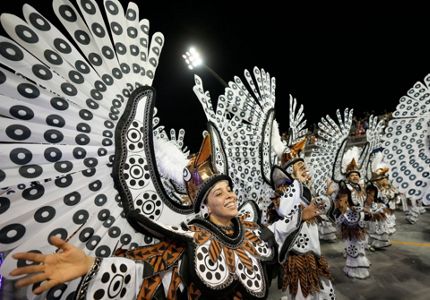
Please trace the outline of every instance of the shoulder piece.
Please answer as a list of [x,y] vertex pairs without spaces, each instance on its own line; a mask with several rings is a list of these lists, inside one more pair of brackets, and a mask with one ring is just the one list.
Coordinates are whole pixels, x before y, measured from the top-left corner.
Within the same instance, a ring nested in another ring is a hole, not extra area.
[[195,252],[194,261],[196,274],[201,280],[204,285],[211,289],[215,290],[225,288],[237,280],[241,283],[248,293],[255,296],[262,297],[266,292],[266,288],[265,272],[261,263],[263,261],[272,259],[274,254],[273,250],[269,248],[266,242],[260,239],[261,229],[256,223],[245,221],[245,217],[233,219],[235,228],[238,232],[231,238],[226,235],[208,221],[200,219],[190,222],[189,228],[194,234]]

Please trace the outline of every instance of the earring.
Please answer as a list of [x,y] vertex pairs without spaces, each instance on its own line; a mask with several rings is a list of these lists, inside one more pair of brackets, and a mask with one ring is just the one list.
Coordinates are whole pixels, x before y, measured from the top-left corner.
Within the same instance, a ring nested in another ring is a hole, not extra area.
[[206,204],[202,204],[200,210],[200,215],[204,218],[208,218],[210,213],[209,210],[209,209]]

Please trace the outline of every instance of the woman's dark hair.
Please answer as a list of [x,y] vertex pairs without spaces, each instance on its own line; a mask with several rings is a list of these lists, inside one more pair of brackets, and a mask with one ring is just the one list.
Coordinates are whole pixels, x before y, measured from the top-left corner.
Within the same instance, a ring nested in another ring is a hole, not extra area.
[[[206,205],[208,204],[208,198],[209,194],[211,191],[219,181],[214,182],[213,184],[208,190],[204,196],[202,203]],[[232,185],[228,180],[229,185],[228,185],[233,192],[233,188]]]
[[375,197],[376,197],[378,190],[376,186],[371,183],[369,183],[366,187],[366,193],[371,192],[371,191],[375,192]]
[[371,183],[369,183],[366,187],[366,196],[367,194],[366,201],[366,202],[369,206],[370,204],[371,203],[367,203],[369,198],[370,193],[373,192],[373,202],[379,202],[378,199],[377,194],[378,196],[378,190],[376,186]]
[[348,203],[349,206],[352,207],[354,206],[354,204],[352,200],[351,192],[346,186],[342,185],[341,184],[338,192],[336,196],[336,199],[339,200],[340,196],[343,195],[347,195]]

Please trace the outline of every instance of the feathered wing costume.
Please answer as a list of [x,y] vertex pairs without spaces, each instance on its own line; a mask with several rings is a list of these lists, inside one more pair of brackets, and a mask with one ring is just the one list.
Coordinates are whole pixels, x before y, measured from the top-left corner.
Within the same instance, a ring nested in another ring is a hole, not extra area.
[[[48,298],[108,298],[129,297],[150,298],[161,293],[169,299],[184,291],[193,299],[201,295],[231,295],[261,298],[267,296],[267,277],[262,262],[272,259],[274,252],[262,237],[264,230],[253,222],[259,217],[259,211],[253,203],[244,201],[239,210],[248,213],[240,218],[234,218],[233,235],[227,234],[203,217],[205,209],[204,199],[215,182],[226,180],[232,185],[230,178],[224,174],[243,174],[234,178],[240,189],[258,200],[258,186],[250,186],[247,182],[263,173],[269,176],[273,157],[270,142],[273,116],[274,84],[263,72],[257,80],[263,111],[271,113],[258,128],[266,133],[262,149],[259,141],[247,140],[250,144],[244,149],[223,146],[219,127],[209,125],[200,152],[187,159],[183,142],[184,131],[171,131],[169,137],[155,114],[155,93],[151,85],[164,41],[162,33],[155,33],[149,42],[149,21],[140,19],[137,4],[130,3],[126,11],[117,0],[104,0],[108,24],[104,24],[101,12],[96,2],[91,0],[78,1],[79,11],[67,0],[53,0],[53,9],[72,37],[67,38],[29,4],[23,7],[24,19],[8,14],[1,15],[1,23],[12,39],[0,37],[0,61],[5,67],[0,69],[1,149],[0,185],[1,189],[0,251],[11,251],[2,267],[2,274],[8,274],[13,268],[25,266],[28,262],[12,260],[11,255],[16,252],[54,253],[55,249],[48,241],[50,236],[57,235],[98,259],[84,279],[55,286],[44,295]],[[258,118],[254,113],[243,110],[248,132]],[[226,150],[228,155],[238,160],[241,155],[247,168],[226,159]],[[225,130],[240,130],[235,116]],[[229,93],[241,93],[235,84]],[[264,164],[256,161],[264,156]],[[34,297],[28,288],[27,297]],[[237,167],[238,173],[229,170]]]
[[[349,181],[345,186],[345,179],[351,173],[355,172],[365,177],[369,162],[371,152],[379,146],[380,134],[382,129],[383,123],[377,121],[377,118],[370,116],[369,123],[369,127],[366,133],[367,142],[363,150],[356,147],[347,149],[347,146],[352,119],[352,110],[345,109],[343,120],[339,111],[337,111],[337,123],[328,116],[322,119],[318,125],[320,138],[317,143],[317,147],[313,151],[311,155],[311,163],[314,176],[314,185],[318,194],[324,194],[327,189],[327,182],[330,177],[341,186],[339,192],[349,197],[350,207],[343,211],[338,213],[336,220],[341,230],[342,237],[345,241],[347,258],[344,269],[345,274],[352,277],[359,278],[366,278],[370,275],[368,274],[369,262],[365,255],[365,230],[364,213],[361,211],[366,197],[363,183],[354,184]],[[357,206],[353,210],[352,206]]]
[[391,169],[389,176],[395,186],[399,188],[400,192],[405,193],[407,197],[414,201],[420,200],[427,205],[430,204],[430,174],[429,170],[430,162],[429,134],[430,118],[430,75],[427,75],[422,82],[415,83],[413,87],[409,89],[406,95],[401,97],[392,118],[389,122],[383,138],[384,142],[384,153],[387,161]]
[[353,110],[345,109],[343,116],[339,110],[336,112],[337,118],[337,123],[328,115],[322,118],[318,125],[318,138],[314,148],[312,148],[310,157],[307,160],[312,178],[311,190],[316,200],[320,205],[324,205],[325,214],[321,216],[320,225],[318,228],[319,232],[319,238],[323,240],[335,241],[336,237],[336,229],[333,225],[335,218],[333,214],[335,207],[333,201],[338,189],[338,181],[339,175],[334,176],[334,172],[340,173],[336,166],[336,162],[343,154],[345,150],[349,134],[352,121]]
[[[245,81],[236,76],[233,81],[229,82],[224,94],[220,95],[214,109],[209,92],[204,90],[202,80],[195,75],[195,85],[193,89],[202,105],[208,121],[208,130],[213,138],[214,144],[215,166],[220,170],[227,170],[235,185],[235,191],[239,197],[239,201],[241,205],[248,201],[254,201],[261,210],[262,223],[266,223],[266,216],[267,208],[271,203],[273,192],[271,185],[271,172],[273,165],[277,163],[287,146],[281,139],[277,123],[274,117],[276,80],[262,69],[254,67],[252,75],[248,70],[244,71]],[[297,110],[297,101],[290,96],[290,129],[289,142],[294,143],[302,139],[306,133],[303,106]]]
[[[52,253],[56,249],[47,242],[50,236],[57,235],[94,256],[109,257],[119,248],[132,249],[138,245],[153,244],[153,236],[136,233],[140,228],[138,223],[129,218],[129,211],[136,211],[150,221],[176,225],[194,213],[183,186],[174,179],[180,177],[188,160],[179,148],[183,148],[183,130],[169,142],[162,127],[157,127],[159,120],[155,115],[154,90],[150,88],[165,39],[161,33],[149,34],[149,22],[145,19],[140,20],[138,6],[131,2],[125,10],[117,0],[103,1],[108,23],[104,22],[100,9],[95,1],[87,0],[78,1],[79,11],[67,0],[53,0],[53,10],[71,37],[67,37],[30,5],[23,5],[23,18],[2,13],[1,24],[10,37],[0,37],[0,100],[1,119],[0,183],[2,190],[0,200],[0,251],[11,251],[1,268],[4,275],[14,268],[26,265],[26,261],[14,261],[10,255],[16,252]],[[167,142],[176,152],[176,162],[180,169],[167,171],[169,167],[157,166],[157,159]],[[79,282],[74,281],[51,289],[47,294],[65,298],[73,292]],[[128,187],[119,194],[117,189],[124,184]],[[112,178],[112,171],[122,175]],[[29,288],[28,297],[33,296]],[[153,151],[159,145],[159,151]]]
[[421,212],[416,200],[407,199],[404,193],[400,193],[398,189],[389,178],[390,171],[391,171],[389,166],[385,160],[382,147],[381,150],[375,153],[371,159],[372,163],[371,164],[371,180],[375,185],[378,190],[378,198],[391,210],[391,214],[387,215],[390,222],[390,235],[396,231],[395,227],[395,216],[393,212],[396,208],[396,206],[401,204],[407,221],[412,224],[416,223]]
[[[379,184],[377,184],[378,179],[381,179],[381,168],[384,168],[381,157],[380,147],[371,152],[367,170],[371,170],[366,175],[367,182],[366,193],[365,192],[366,200],[363,205],[370,209],[370,214],[368,222],[368,246],[378,249],[391,245],[389,237],[395,230],[394,228],[395,224],[395,217],[393,213],[389,208],[389,203],[384,201]],[[377,171],[380,175],[375,175]]]
[[[250,199],[256,202],[264,214],[271,203],[270,198],[273,194],[273,189],[277,190],[280,204],[277,208],[277,219],[268,226],[274,234],[279,251],[278,260],[282,263],[286,262],[290,253],[299,253],[285,264],[285,268],[290,268],[286,273],[292,276],[280,276],[281,286],[290,288],[290,293],[294,295],[298,294],[306,296],[316,294],[323,297],[334,297],[334,292],[330,281],[327,263],[324,258],[320,257],[320,251],[316,224],[303,222],[301,216],[301,205],[309,205],[311,199],[309,190],[298,181],[291,178],[293,164],[304,160],[303,155],[303,149],[306,141],[304,137],[306,132],[302,105],[297,111],[297,101],[290,96],[290,123],[289,140],[287,146],[280,141],[277,127],[274,120],[275,88],[275,81],[269,74],[257,68],[253,70],[254,80],[249,71],[245,70],[246,83],[237,77],[230,83],[224,95],[220,96],[215,111],[212,107],[209,94],[204,92],[200,79],[196,77],[196,85],[194,89],[204,108],[208,118],[219,131],[220,140],[223,144],[228,154],[226,155],[229,166],[234,166],[233,170],[244,170],[230,174],[239,189],[238,193],[243,196],[242,201]],[[242,161],[243,157],[250,157],[249,161]],[[240,145],[244,146],[242,155]],[[260,191],[254,187],[257,183]]]
[[[396,218],[394,212],[398,200],[399,204],[401,200],[398,191],[394,187],[389,181],[388,178],[389,167],[384,160],[384,156],[382,151],[377,151],[372,154],[371,159],[371,164],[372,175],[370,178],[371,183],[375,186],[376,190],[375,189],[376,194],[375,197],[378,202],[383,203],[385,208],[384,211],[386,218],[386,226],[387,228],[386,233],[391,236],[396,230],[395,226]],[[380,230],[384,226],[379,226],[376,231]]]
[[318,124],[319,129],[318,134],[319,137],[316,144],[316,147],[312,150],[310,162],[312,178],[314,189],[314,193],[317,195],[325,194],[327,189],[327,183],[330,178],[337,182],[342,179],[341,163],[341,159],[345,150],[352,122],[352,117],[353,111],[346,108],[343,115],[338,109],[336,113],[337,117],[337,123],[329,116],[323,117]]
[[369,167],[370,155],[374,149],[380,147],[381,134],[383,129],[383,122],[378,120],[373,116],[369,116],[369,127],[366,133],[366,143],[363,149],[356,148],[348,151],[347,147],[352,120],[352,116],[353,110],[345,109],[343,119],[339,109],[336,113],[337,117],[337,123],[329,116],[323,117],[318,124],[319,129],[318,133],[319,137],[315,147],[312,151],[310,161],[313,184],[317,195],[325,194],[329,178],[338,183],[346,178],[347,173],[353,170],[359,173],[364,178],[367,174],[369,181],[371,174]]

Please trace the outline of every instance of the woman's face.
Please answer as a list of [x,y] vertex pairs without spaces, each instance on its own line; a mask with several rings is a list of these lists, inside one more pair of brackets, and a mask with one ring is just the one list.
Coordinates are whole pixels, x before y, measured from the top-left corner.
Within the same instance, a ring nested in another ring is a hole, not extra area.
[[366,203],[367,205],[371,205],[374,202],[376,195],[375,191],[371,189],[367,190],[367,196]]
[[237,201],[237,197],[235,193],[231,189],[229,185],[228,181],[224,180],[216,183],[212,189],[209,192],[207,199],[208,213],[218,218],[232,218],[237,216],[238,212]]
[[338,197],[338,202],[337,200],[338,206],[338,208],[342,210],[346,210],[346,209],[348,206],[348,195],[346,194],[339,194]]
[[390,188],[390,183],[388,179],[389,178],[385,178],[385,177],[375,182],[379,185],[379,186],[387,189]]
[[303,161],[299,161],[293,165],[293,176],[299,181],[303,183],[305,183],[309,181],[311,177],[306,165]]

